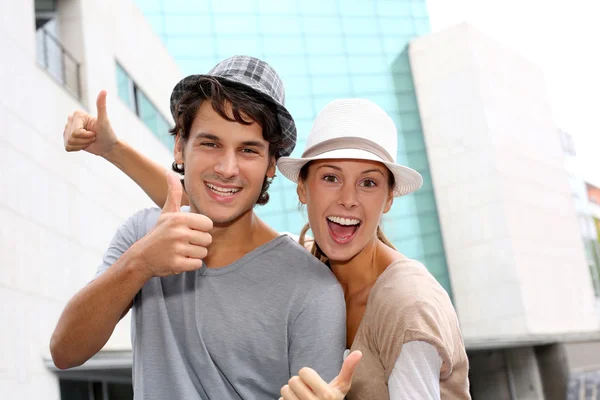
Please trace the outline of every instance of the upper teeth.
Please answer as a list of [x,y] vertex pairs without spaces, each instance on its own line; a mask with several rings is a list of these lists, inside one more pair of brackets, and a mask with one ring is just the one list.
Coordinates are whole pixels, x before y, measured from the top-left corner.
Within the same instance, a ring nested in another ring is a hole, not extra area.
[[335,223],[342,225],[358,225],[360,222],[360,220],[351,218],[346,218],[334,216],[330,216],[326,218]]
[[217,186],[207,183],[207,185],[211,190],[220,192],[225,193],[234,193],[239,191],[241,189],[237,188],[225,188]]

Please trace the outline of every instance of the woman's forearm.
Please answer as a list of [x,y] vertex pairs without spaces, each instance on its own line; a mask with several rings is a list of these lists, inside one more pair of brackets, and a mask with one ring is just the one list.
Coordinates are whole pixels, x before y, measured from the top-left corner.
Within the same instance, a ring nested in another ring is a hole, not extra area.
[[[158,207],[163,207],[166,199],[167,193],[166,169],[141,153],[123,141],[119,139],[110,152],[103,155],[105,159],[113,164],[122,171],[144,190],[144,191]],[[182,200],[183,205],[189,204],[187,196],[184,192]]]

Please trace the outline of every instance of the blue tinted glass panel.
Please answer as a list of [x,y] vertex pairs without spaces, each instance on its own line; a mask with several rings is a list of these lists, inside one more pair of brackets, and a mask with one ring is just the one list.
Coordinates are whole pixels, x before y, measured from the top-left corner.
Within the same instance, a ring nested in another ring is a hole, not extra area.
[[[206,72],[224,57],[235,54],[247,54],[263,58],[271,64],[282,78],[286,88],[286,105],[297,122],[298,142],[292,156],[300,156],[315,115],[329,102],[340,97],[363,97],[375,101],[389,113],[398,130],[398,161],[419,170],[424,176],[424,187],[416,193],[395,199],[393,207],[384,218],[384,229],[400,251],[423,262],[446,289],[451,290],[441,237],[435,201],[406,45],[416,36],[430,31],[426,2],[422,0],[343,0],[335,1],[313,0],[231,0],[135,0],[139,7],[147,15],[152,27],[163,40],[184,74]],[[307,217],[297,211],[296,185],[279,175],[271,187],[272,198],[268,205],[256,208],[257,213],[277,230],[298,233]],[[172,146],[172,139],[165,134],[164,119],[152,118],[152,107],[140,99],[145,120],[166,145]],[[118,78],[119,96],[128,100],[126,78]]]
[[135,111],[135,104],[133,96],[133,82],[129,76],[119,64],[116,65],[117,91],[118,95],[125,104],[131,109]]

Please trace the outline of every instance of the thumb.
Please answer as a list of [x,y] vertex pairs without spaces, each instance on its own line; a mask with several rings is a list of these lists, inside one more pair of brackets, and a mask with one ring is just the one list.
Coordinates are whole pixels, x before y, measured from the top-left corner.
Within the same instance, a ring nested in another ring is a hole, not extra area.
[[181,202],[183,190],[182,185],[180,181],[173,172],[167,171],[166,177],[167,181],[167,189],[168,187],[167,195],[163,209],[163,213],[168,212],[179,212],[181,207]]
[[98,95],[96,104],[97,106],[97,119],[100,120],[108,120],[106,101],[107,96],[107,92],[103,89]]
[[359,351],[354,351],[348,355],[344,361],[341,369],[339,375],[335,379],[335,386],[341,391],[345,394],[350,390],[352,378],[356,368],[362,357],[362,353]]

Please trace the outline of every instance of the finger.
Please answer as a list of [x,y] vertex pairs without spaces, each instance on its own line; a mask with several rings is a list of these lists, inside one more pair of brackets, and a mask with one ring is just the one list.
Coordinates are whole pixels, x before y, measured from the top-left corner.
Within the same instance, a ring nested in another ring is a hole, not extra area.
[[95,137],[91,138],[85,138],[81,139],[77,138],[70,138],[67,143],[67,145],[76,146],[86,146],[94,142],[95,142]]
[[179,212],[181,207],[181,199],[183,190],[181,183],[174,173],[167,171],[166,177],[168,189],[167,196],[165,203],[163,207],[163,212]]
[[[289,380],[288,385],[295,395],[301,400],[318,400],[318,398],[308,385],[298,376],[294,376]],[[324,385],[327,386],[327,384]]]
[[346,357],[343,364],[340,372],[337,378],[335,379],[337,388],[345,394],[350,389],[352,378],[356,368],[360,361],[362,357],[362,353],[359,351],[354,351]]
[[96,136],[96,134],[95,132],[83,129],[79,129],[75,131],[74,131],[71,136],[73,138],[91,138]]
[[68,144],[65,146],[65,150],[68,152],[73,152],[82,150],[86,148],[91,144],[89,142],[88,144],[82,145],[72,145]]
[[318,373],[310,368],[306,367],[299,370],[299,376],[304,383],[309,387],[311,391],[321,398],[325,397],[325,394],[330,391],[330,387],[328,383],[322,379]]
[[197,214],[189,213],[187,219],[188,227],[195,230],[205,232],[210,231],[213,227],[213,223],[211,219],[206,216],[201,214]]
[[104,89],[98,94],[96,105],[97,105],[97,116],[98,120],[106,120],[108,119],[106,103],[107,93]]
[[194,258],[182,257],[184,256],[178,258],[175,264],[176,266],[176,273],[191,271],[197,270],[201,268],[203,264],[203,261],[199,259]]
[[71,121],[71,132],[76,132],[74,131],[82,130],[84,127],[86,116],[86,114],[82,112],[77,112],[73,114],[73,117]]
[[198,246],[190,244],[189,244],[184,247],[183,247],[180,254],[181,254],[189,258],[198,259],[203,259],[207,257],[208,252],[205,246]]
[[288,386],[290,385],[286,385],[284,386],[283,386],[280,392],[282,396],[281,399],[284,400],[300,400],[294,393],[290,387]]
[[202,246],[206,247],[210,245],[212,242],[212,235],[209,233],[201,231],[195,230],[190,230],[188,235],[188,240],[190,244],[198,246]]

